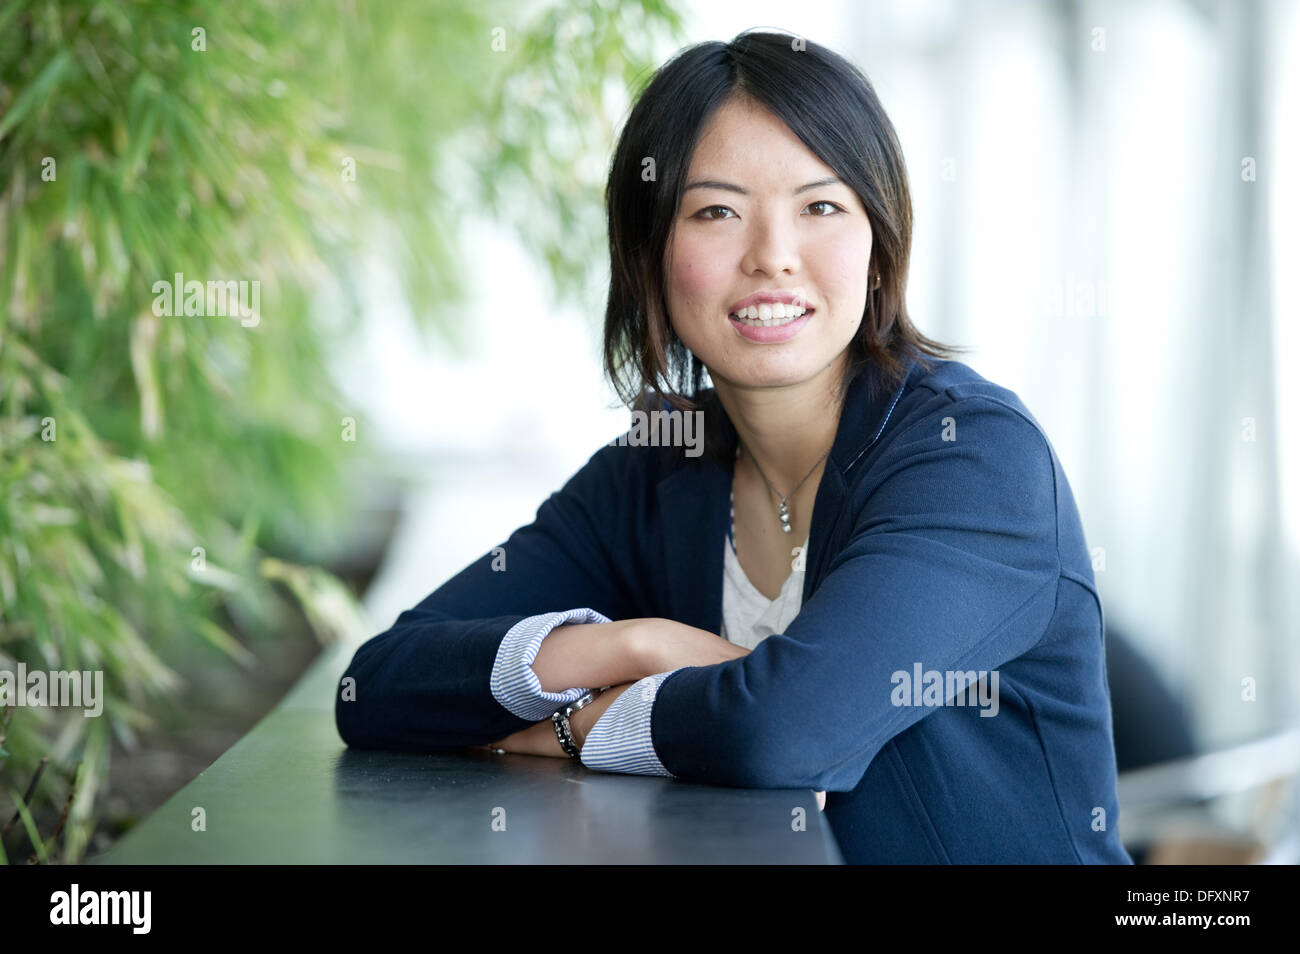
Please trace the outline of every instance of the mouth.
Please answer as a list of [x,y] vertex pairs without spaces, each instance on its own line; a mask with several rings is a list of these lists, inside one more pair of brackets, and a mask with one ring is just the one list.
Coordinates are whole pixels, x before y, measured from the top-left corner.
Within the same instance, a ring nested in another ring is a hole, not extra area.
[[814,314],[815,309],[796,306],[776,304],[772,305],[750,306],[740,313],[732,312],[728,317],[733,321],[751,328],[763,328],[782,327]]
[[794,307],[779,312],[766,318],[754,314],[754,309],[746,308],[741,315],[733,313],[729,316],[730,323],[739,335],[752,342],[762,345],[780,344],[792,340],[808,325],[814,313],[814,309]]

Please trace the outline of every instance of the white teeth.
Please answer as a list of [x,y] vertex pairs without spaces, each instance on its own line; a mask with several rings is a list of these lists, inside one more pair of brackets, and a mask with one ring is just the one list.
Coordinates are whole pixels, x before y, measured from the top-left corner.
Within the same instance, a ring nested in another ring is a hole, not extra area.
[[768,327],[785,324],[805,314],[807,309],[798,305],[782,303],[764,303],[757,306],[750,306],[735,313],[734,317],[752,326]]

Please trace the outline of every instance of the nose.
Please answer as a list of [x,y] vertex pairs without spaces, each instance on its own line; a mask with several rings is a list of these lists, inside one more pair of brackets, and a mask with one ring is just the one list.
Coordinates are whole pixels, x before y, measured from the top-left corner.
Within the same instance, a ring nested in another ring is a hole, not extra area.
[[797,273],[799,266],[799,254],[794,226],[779,221],[773,216],[759,217],[751,232],[742,267],[747,274],[761,272],[770,277],[774,277],[786,272]]

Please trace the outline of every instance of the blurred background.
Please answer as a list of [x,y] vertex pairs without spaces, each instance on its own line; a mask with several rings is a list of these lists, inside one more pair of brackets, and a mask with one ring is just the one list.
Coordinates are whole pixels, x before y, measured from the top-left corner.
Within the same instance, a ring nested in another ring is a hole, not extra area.
[[[771,2],[766,1],[143,4],[0,2],[0,668],[103,669],[105,716],[13,706],[0,716],[0,842],[10,863],[91,858],[226,750],[274,704],[324,647],[366,639],[534,515],[539,504],[628,422],[599,371],[600,334],[608,272],[601,190],[615,138],[639,84],[680,47],[766,25],[834,48],[864,69],[898,130],[908,162],[916,217],[909,294],[910,315],[927,335],[971,349],[962,360],[1022,397],[1053,443],[1078,500],[1105,610],[1125,843],[1142,862],[1300,862],[1300,449],[1300,385],[1283,368],[1300,345],[1296,289],[1282,275],[1300,252],[1300,189],[1284,170],[1300,167],[1300,4],[1278,0]],[[158,314],[154,282],[187,279],[260,282],[259,318]]]

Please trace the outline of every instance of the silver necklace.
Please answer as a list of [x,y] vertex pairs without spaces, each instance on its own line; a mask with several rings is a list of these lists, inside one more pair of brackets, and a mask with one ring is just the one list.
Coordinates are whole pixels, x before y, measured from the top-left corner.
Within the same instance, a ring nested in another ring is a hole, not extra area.
[[[788,495],[781,495],[766,477],[753,454],[749,455],[759,473],[771,493],[780,499],[778,514],[782,532],[787,533],[792,532],[788,507],[788,499],[795,494],[802,485],[830,453],[830,447],[815,463],[812,468]],[[739,459],[741,449],[744,444],[737,444],[737,459]]]

